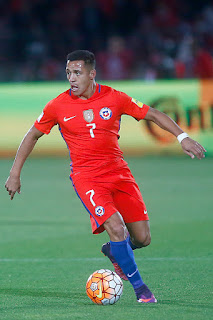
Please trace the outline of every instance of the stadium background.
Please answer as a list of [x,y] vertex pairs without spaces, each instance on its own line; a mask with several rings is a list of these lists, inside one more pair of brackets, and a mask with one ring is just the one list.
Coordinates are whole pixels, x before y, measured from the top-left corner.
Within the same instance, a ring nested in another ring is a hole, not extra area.
[[[193,3],[188,0],[148,0],[84,0],[80,1],[72,0],[55,1],[39,0],[13,0],[0,2],[0,80],[2,84],[0,88],[1,100],[0,111],[2,123],[0,130],[0,156],[13,155],[23,135],[38,116],[46,103],[62,91],[68,88],[64,72],[66,56],[68,52],[82,47],[94,52],[97,60],[97,82],[110,84],[145,103],[167,112],[195,138],[205,145],[210,155],[212,153],[213,101],[212,85],[213,73],[212,59],[213,51],[213,8],[212,1],[204,1],[198,0]],[[125,154],[170,153],[178,153],[178,144],[169,136],[165,139],[165,134],[154,127],[148,128],[149,124],[137,125],[133,120],[124,118],[122,122],[120,143]],[[57,155],[66,153],[63,142],[56,133],[41,143],[39,153]]]
[[38,142],[32,157],[26,162],[22,175],[22,193],[11,202],[3,187],[11,166],[17,148],[23,136],[38,116],[47,102],[70,86],[65,80],[65,62],[67,53],[76,49],[88,49],[94,52],[97,58],[97,82],[110,85],[170,115],[195,139],[202,143],[207,150],[207,156],[203,161],[192,160],[181,152],[180,146],[174,138],[144,121],[139,123],[124,116],[122,120],[120,145],[143,193],[151,219],[152,243],[148,249],[135,252],[139,268],[145,280],[158,298],[159,304],[155,306],[139,306],[136,302],[131,288],[125,282],[123,298],[115,306],[101,309],[101,315],[107,319],[146,319],[154,320],[177,319],[190,320],[202,318],[208,320],[212,317],[211,283],[212,279],[212,244],[213,126],[213,1],[167,0],[31,0],[0,1],[0,183],[0,265],[1,269],[0,288],[1,305],[0,310],[0,319],[96,319],[100,309],[91,303],[86,296],[84,287],[89,274],[99,268],[111,268],[110,263],[99,254],[99,249],[107,237],[104,233],[98,237],[91,235],[88,217],[72,189],[69,179],[69,160],[66,146],[55,128]]

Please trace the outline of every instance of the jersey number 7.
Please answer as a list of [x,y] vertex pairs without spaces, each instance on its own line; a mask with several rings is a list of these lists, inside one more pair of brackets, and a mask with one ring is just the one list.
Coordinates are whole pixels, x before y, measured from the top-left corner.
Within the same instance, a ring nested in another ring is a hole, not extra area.
[[91,124],[86,124],[87,127],[91,127],[90,130],[90,134],[91,138],[94,138],[95,136],[93,131],[96,127],[96,124],[94,123],[89,123]]

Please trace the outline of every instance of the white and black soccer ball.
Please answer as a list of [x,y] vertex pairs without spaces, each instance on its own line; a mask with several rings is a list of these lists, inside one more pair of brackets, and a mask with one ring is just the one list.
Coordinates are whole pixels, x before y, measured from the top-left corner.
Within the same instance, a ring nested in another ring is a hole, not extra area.
[[107,269],[100,269],[91,274],[87,281],[86,286],[86,292],[88,296],[95,304],[106,305],[113,304],[117,302],[120,298],[122,294],[123,290],[123,284],[121,278],[114,272]]

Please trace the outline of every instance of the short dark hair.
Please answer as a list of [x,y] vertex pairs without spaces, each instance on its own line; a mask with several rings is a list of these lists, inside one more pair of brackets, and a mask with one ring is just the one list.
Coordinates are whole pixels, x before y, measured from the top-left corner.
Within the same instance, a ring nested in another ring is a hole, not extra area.
[[90,66],[94,69],[96,65],[95,56],[93,53],[87,50],[77,50],[72,52],[67,55],[67,62],[68,60],[70,61],[83,60],[85,64]]

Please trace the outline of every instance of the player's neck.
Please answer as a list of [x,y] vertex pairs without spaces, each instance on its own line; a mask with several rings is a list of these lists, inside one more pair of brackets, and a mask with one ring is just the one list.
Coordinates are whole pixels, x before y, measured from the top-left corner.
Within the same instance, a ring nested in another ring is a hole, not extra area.
[[78,96],[80,99],[86,100],[92,97],[93,93],[94,94],[96,90],[96,83],[94,80],[92,83],[88,88],[82,95]]

